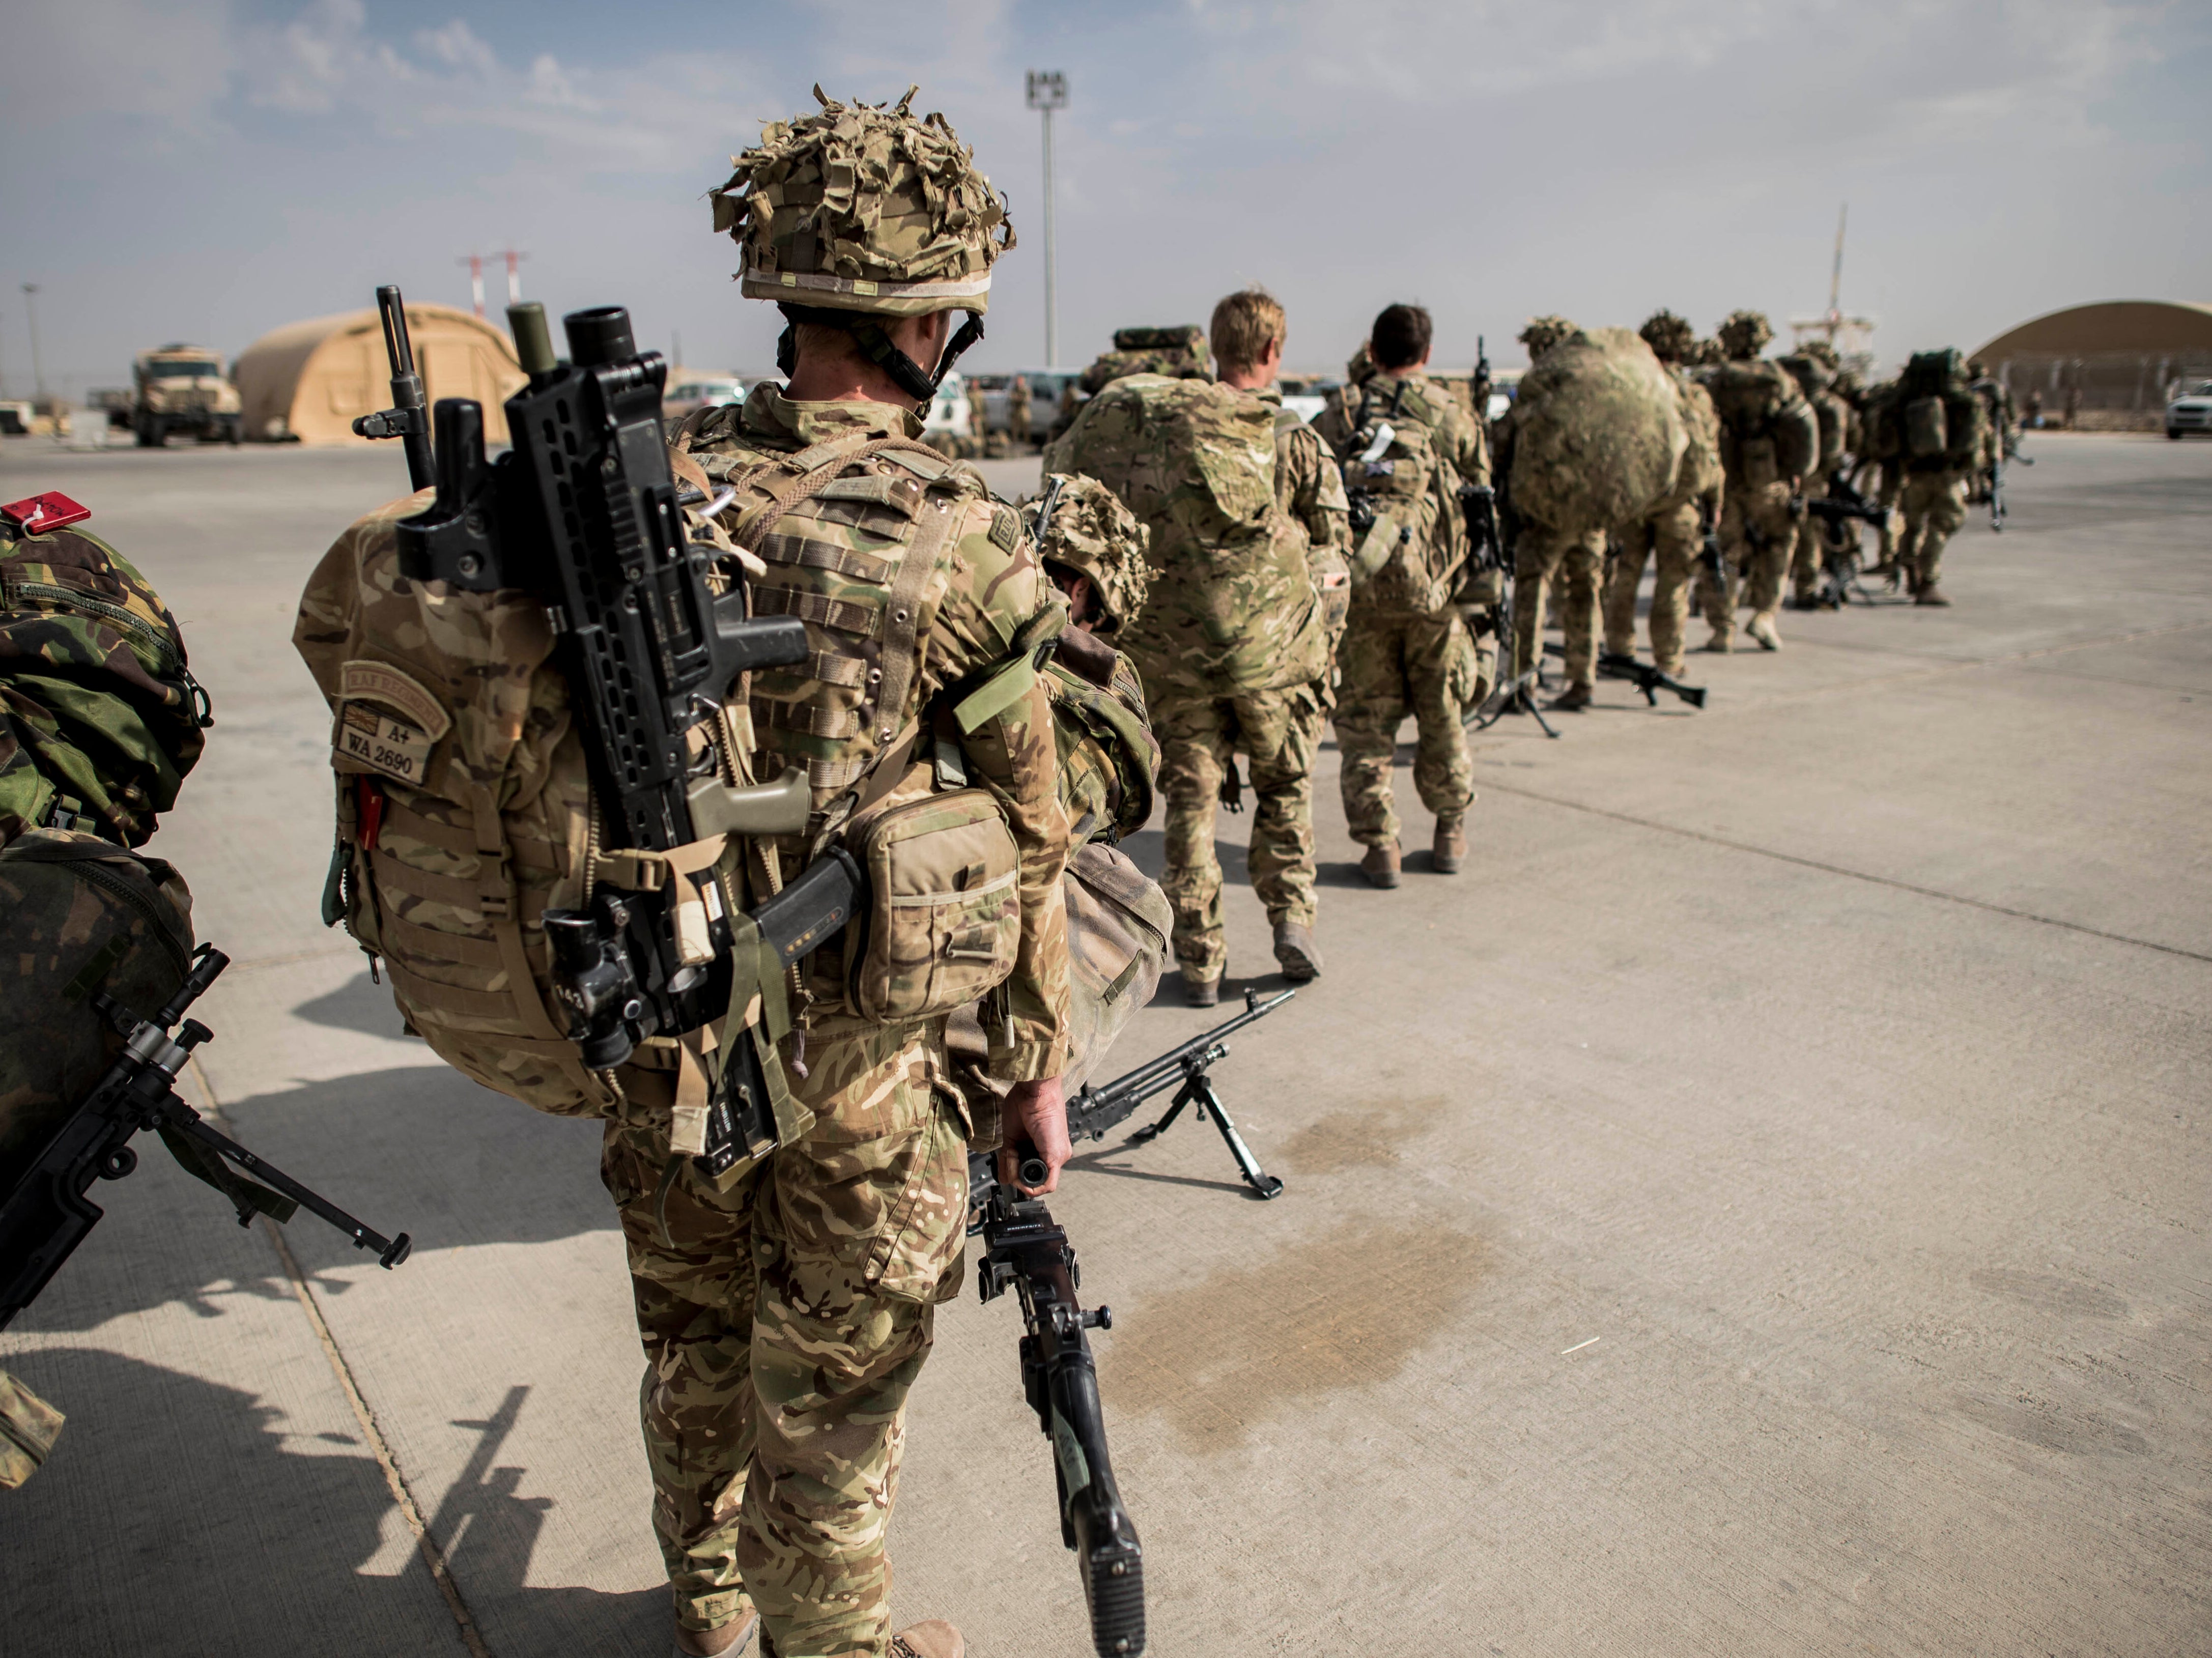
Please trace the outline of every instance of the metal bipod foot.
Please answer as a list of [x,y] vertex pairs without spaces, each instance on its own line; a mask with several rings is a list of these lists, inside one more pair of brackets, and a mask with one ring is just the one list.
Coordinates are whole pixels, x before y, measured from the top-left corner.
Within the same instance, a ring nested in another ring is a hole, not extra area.
[[1282,1181],[1262,1171],[1246,1145],[1213,1087],[1208,1075],[1201,1072],[1187,1081],[1165,1114],[1156,1122],[1135,1132],[1130,1138],[1132,1144],[1146,1144],[1161,1135],[1187,1107],[1194,1104],[1201,1121],[1210,1114],[1248,1185],[1261,1199],[1272,1199],[1284,1189]]

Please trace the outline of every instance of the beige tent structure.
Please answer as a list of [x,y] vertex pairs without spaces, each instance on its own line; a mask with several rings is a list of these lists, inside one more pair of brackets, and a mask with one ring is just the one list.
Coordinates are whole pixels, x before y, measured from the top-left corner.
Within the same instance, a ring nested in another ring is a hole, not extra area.
[[[243,434],[251,440],[325,444],[365,444],[350,429],[354,418],[390,406],[390,374],[378,311],[371,308],[297,322],[264,335],[246,349],[236,361],[234,378],[243,404]],[[507,335],[493,325],[465,311],[434,304],[408,304],[405,312],[413,348],[428,400],[465,397],[483,404],[486,441],[504,444],[507,435],[502,404],[525,380]]]
[[1974,353],[2020,397],[2033,391],[2052,405],[2075,393],[2081,409],[2154,415],[2164,406],[2175,383],[2212,377],[2212,306],[2171,301],[2119,301],[2078,306],[2037,318],[1995,337]]

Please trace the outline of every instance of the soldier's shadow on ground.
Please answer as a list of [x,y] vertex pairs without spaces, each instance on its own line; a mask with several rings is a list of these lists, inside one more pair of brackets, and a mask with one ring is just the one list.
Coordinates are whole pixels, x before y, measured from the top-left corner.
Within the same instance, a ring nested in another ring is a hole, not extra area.
[[337,990],[300,1005],[292,1010],[295,1016],[315,1024],[370,1035],[398,1038],[404,1034],[401,1017],[394,1005],[390,985],[376,982],[365,969]]
[[[0,1620],[10,1649],[58,1658],[113,1655],[279,1655],[345,1652],[351,1658],[406,1658],[463,1649],[453,1619],[398,1514],[379,1467],[353,1433],[289,1434],[280,1412],[248,1393],[113,1354],[89,1350],[51,1350],[15,1356],[9,1366],[70,1418],[52,1459],[27,1486],[5,1497],[7,1570],[0,1573]],[[526,1586],[530,1561],[553,1500],[527,1496],[529,1470],[500,1464],[501,1443],[528,1391],[513,1388],[479,1419],[457,1424],[479,1434],[480,1449],[447,1492],[416,1492],[467,1604],[497,1650],[662,1655],[668,1649],[669,1601],[664,1588],[624,1592]]]

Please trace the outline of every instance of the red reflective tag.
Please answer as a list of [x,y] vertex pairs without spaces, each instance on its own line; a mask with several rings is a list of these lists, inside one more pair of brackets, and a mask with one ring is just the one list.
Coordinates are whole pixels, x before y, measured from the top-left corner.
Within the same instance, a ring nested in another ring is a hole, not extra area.
[[357,842],[363,851],[373,851],[377,847],[386,799],[380,786],[373,779],[359,776],[356,780],[358,806]]
[[87,519],[90,515],[89,509],[58,491],[51,491],[0,507],[0,513],[15,520],[27,534],[43,533]]

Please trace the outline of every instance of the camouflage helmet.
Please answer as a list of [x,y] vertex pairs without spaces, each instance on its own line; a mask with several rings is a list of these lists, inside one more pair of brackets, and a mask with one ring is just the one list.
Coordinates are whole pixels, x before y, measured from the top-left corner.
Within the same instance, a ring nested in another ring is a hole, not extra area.
[[1373,359],[1370,343],[1364,340],[1346,364],[1346,380],[1349,384],[1355,386],[1360,386],[1373,379],[1378,372]]
[[1663,363],[1683,363],[1692,361],[1696,338],[1693,327],[1684,319],[1663,307],[1647,319],[1638,332]]
[[1566,319],[1555,315],[1545,315],[1531,319],[1517,337],[1526,348],[1532,363],[1565,340],[1580,331],[1577,325]]
[[1773,330],[1763,313],[1740,309],[1729,314],[1717,331],[1718,342],[1729,360],[1754,359],[1773,338]]
[[916,118],[908,109],[917,87],[890,107],[831,100],[816,86],[819,112],[765,125],[758,145],[733,158],[732,177],[710,192],[715,230],[727,233],[742,248],[741,291],[745,296],[814,308],[906,317],[957,308],[981,314],[988,307],[991,265],[1015,240],[1004,203],[940,112]]
[[1978,379],[1985,378],[1988,373],[1985,361],[1978,356],[1969,359],[1966,364],[1966,372],[1972,377]]
[[1048,565],[1058,565],[1089,579],[1101,613],[1092,630],[1102,635],[1117,632],[1133,621],[1144,604],[1152,572],[1145,559],[1151,532],[1104,484],[1084,474],[1055,473],[1046,476],[1039,498],[1022,504],[1022,514],[1037,544],[1040,558]]

